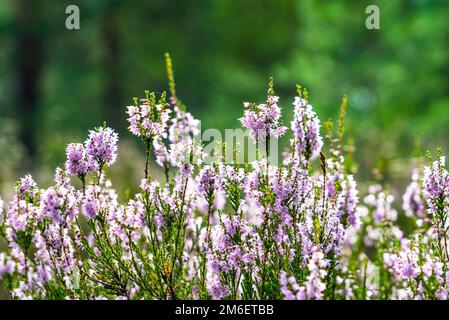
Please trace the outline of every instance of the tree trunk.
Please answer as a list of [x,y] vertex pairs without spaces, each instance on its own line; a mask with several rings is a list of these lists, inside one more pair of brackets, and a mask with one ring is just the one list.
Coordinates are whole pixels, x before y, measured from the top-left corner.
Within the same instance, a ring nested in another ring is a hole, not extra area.
[[37,110],[39,102],[39,94],[42,64],[42,38],[36,25],[37,15],[33,4],[33,0],[15,0],[17,34],[16,35],[16,47],[15,62],[17,73],[17,107],[18,117],[20,121],[20,138],[24,144],[30,157],[34,157],[36,153],[36,130]]
[[119,5],[113,2],[106,7],[102,17],[101,26],[101,32],[104,54],[103,58],[104,74],[105,80],[104,78],[103,101],[105,110],[105,114],[111,122],[109,125],[113,127],[117,130],[121,130],[123,126],[121,120],[123,116],[124,109],[122,105],[121,77],[120,56],[120,50],[119,19],[118,15]]

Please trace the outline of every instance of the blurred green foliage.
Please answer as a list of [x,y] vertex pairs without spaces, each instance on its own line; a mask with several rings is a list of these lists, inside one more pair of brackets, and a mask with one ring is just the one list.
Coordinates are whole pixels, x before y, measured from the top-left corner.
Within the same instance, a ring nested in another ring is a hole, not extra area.
[[[120,139],[132,139],[126,128],[125,106],[131,104],[133,96],[142,96],[144,89],[162,91],[167,89],[163,53],[169,51],[173,59],[178,95],[197,118],[201,119],[203,128],[235,128],[242,113],[242,101],[264,101],[268,77],[272,74],[288,122],[292,112],[291,104],[297,81],[309,89],[311,101],[322,121],[337,116],[341,96],[348,94],[347,131],[356,146],[355,158],[360,164],[359,179],[373,179],[371,168],[378,168],[383,180],[389,181],[405,168],[403,178],[408,178],[407,158],[438,145],[446,147],[449,139],[449,2],[442,0],[378,0],[374,1],[212,0],[180,1],[159,0],[139,1],[111,0],[80,0],[76,1],[46,0],[2,0],[0,4],[0,105],[1,124],[16,128],[25,145],[22,158],[15,153],[14,167],[18,161],[22,164],[17,174],[32,170],[42,172],[63,164],[65,144],[84,140],[88,130],[106,121],[120,132]],[[65,7],[70,4],[78,4],[81,14],[81,30],[65,29]],[[366,8],[370,3],[380,7],[381,30],[365,29]],[[30,100],[23,99],[29,84],[37,90]]]

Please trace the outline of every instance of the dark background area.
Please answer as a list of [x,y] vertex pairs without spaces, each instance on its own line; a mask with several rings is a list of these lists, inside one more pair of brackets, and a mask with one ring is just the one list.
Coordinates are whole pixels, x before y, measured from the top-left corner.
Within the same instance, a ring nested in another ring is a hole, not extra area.
[[[13,180],[31,171],[43,185],[52,179],[53,168],[64,165],[66,143],[85,140],[87,130],[106,122],[120,133],[120,162],[113,167],[111,174],[119,188],[135,183],[140,174],[142,153],[137,141],[126,130],[125,106],[131,104],[133,96],[142,96],[145,89],[159,92],[168,89],[163,54],[170,51],[173,59],[178,94],[194,115],[202,121],[202,128],[237,128],[243,110],[242,101],[264,102],[268,77],[273,75],[287,124],[291,116],[295,85],[298,81],[309,89],[311,101],[322,121],[337,117],[341,96],[348,94],[347,132],[356,146],[355,158],[359,164],[358,181],[370,181],[375,176],[384,182],[407,181],[410,173],[410,157],[438,146],[446,147],[449,139],[449,2],[441,0],[323,1],[204,0],[188,1],[152,0],[148,1],[96,0],[65,1],[57,0],[0,0],[0,183],[3,193],[11,192]],[[381,30],[367,30],[365,26],[365,9],[371,3],[380,7]],[[67,30],[65,8],[71,4],[79,5],[81,18],[79,30]],[[373,175],[373,168],[382,174]]]

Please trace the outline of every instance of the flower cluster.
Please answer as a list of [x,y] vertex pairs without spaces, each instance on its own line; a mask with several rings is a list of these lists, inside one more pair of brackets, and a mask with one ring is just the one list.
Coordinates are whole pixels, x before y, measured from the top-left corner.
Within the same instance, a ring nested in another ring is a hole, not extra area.
[[118,136],[113,129],[104,126],[90,131],[89,135],[84,144],[76,143],[72,143],[67,146],[66,153],[67,158],[65,167],[68,174],[72,176],[77,176],[83,180],[87,173],[99,170],[101,171],[104,165],[110,166],[116,161],[117,155],[117,150]]
[[419,175],[418,171],[414,170],[412,177],[412,181],[408,187],[407,187],[406,191],[403,196],[403,205],[402,207],[407,217],[413,217],[424,218],[424,203],[421,189],[418,183]]
[[383,257],[386,265],[392,274],[392,280],[395,285],[393,289],[392,296],[398,299],[447,299],[449,279],[446,275],[447,266],[437,257],[431,255],[430,240],[427,236],[417,236],[413,239],[403,239],[398,249],[392,253],[386,252]]
[[286,273],[283,271],[280,276],[281,290],[285,300],[301,300],[312,299],[317,300],[323,299],[325,289],[326,289],[325,279],[327,274],[326,268],[329,262],[324,258],[324,254],[317,248],[313,248],[313,253],[307,267],[309,273],[304,284],[300,286],[294,276],[287,277]]
[[129,116],[128,120],[129,124],[129,131],[133,134],[144,139],[152,140],[155,137],[165,134],[167,123],[169,119],[170,109],[168,109],[165,100],[165,96],[161,97],[160,101],[156,101],[155,93],[151,94],[146,90],[146,98],[140,100],[139,102],[137,98],[134,99],[135,105],[127,107],[127,112]]
[[307,92],[304,95],[298,88],[298,95],[293,102],[294,108],[294,119],[291,124],[294,135],[293,141],[295,156],[301,161],[307,161],[311,158],[315,158],[320,152],[323,145],[322,139],[319,133],[320,127],[320,121],[316,115],[308,101]]
[[72,143],[67,146],[66,154],[67,156],[66,169],[69,174],[73,176],[82,176],[86,174],[92,166],[87,159],[85,151],[83,144],[77,143]]
[[[449,282],[448,212],[449,204],[449,177],[442,154],[427,166],[415,170],[402,199],[402,211],[394,200],[395,191],[373,184],[362,197],[353,174],[348,172],[343,151],[343,132],[340,126],[336,140],[328,130],[327,141],[320,136],[320,123],[305,90],[299,90],[294,102],[294,115],[289,129],[280,124],[281,110],[271,80],[265,104],[247,104],[241,122],[257,143],[269,144],[269,140],[291,132],[291,147],[283,164],[276,166],[269,162],[268,153],[242,165],[219,158],[209,165],[203,162],[203,146],[195,138],[199,132],[199,123],[175,97],[174,83],[170,84],[170,104],[166,103],[165,92],[158,100],[152,92],[128,108],[129,131],[143,140],[146,156],[145,167],[139,190],[135,195],[120,196],[114,189],[106,171],[117,159],[118,137],[113,130],[104,126],[89,132],[86,142],[67,145],[65,168],[56,170],[54,184],[42,189],[29,174],[18,181],[13,195],[5,209],[0,200],[0,235],[6,243],[6,250],[0,253],[0,285],[16,299],[447,299]],[[165,180],[160,182],[149,168],[149,161],[155,161],[165,173]],[[409,229],[405,231],[397,224],[399,219],[410,219]],[[312,163],[319,155],[319,163]],[[327,150],[323,141],[330,143]]]
[[274,95],[273,82],[271,78],[266,104],[258,104],[246,102],[244,104],[245,108],[244,115],[240,120],[243,127],[249,130],[249,133],[255,142],[261,142],[268,143],[266,140],[272,137],[278,138],[284,135],[287,129],[285,126],[280,125],[281,110],[278,104],[279,100],[279,97]]
[[113,164],[116,160],[117,156],[117,148],[118,136],[113,129],[105,127],[101,127],[97,129],[90,131],[89,136],[85,143],[85,148],[87,157],[89,161],[95,161],[100,167],[105,164],[109,166]]

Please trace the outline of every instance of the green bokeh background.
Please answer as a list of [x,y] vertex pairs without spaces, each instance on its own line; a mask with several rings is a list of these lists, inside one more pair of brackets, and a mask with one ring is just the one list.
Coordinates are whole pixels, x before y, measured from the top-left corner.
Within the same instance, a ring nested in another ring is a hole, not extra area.
[[[287,124],[291,115],[295,84],[299,82],[309,89],[311,101],[322,121],[337,117],[341,97],[347,93],[349,101],[346,132],[354,141],[359,169],[356,176],[359,181],[374,180],[373,168],[382,174],[376,176],[384,182],[407,181],[411,166],[410,157],[439,146],[446,147],[449,139],[449,2],[441,0],[324,1],[262,0],[131,1],[119,0],[0,0],[0,182],[3,194],[11,191],[13,180],[31,171],[43,185],[49,182],[54,167],[64,165],[66,143],[84,140],[88,130],[106,121],[118,131],[121,139],[119,163],[110,170],[120,190],[139,179],[143,151],[126,129],[125,105],[131,104],[133,96],[142,96],[145,89],[159,92],[167,89],[163,53],[169,51],[173,58],[178,95],[197,118],[201,119],[203,128],[238,128],[244,101],[264,102],[268,77],[273,75]],[[365,26],[365,9],[371,3],[380,8],[380,30],[367,30]],[[80,30],[67,30],[65,8],[71,4],[79,5],[81,15]]]

